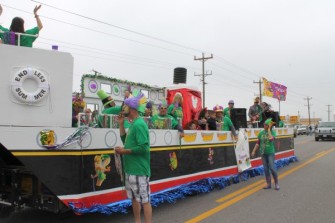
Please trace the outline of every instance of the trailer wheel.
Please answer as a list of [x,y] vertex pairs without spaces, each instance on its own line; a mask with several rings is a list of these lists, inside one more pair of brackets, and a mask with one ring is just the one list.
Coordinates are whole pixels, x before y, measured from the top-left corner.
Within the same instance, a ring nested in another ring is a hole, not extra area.
[[317,137],[315,137],[315,141],[319,141],[319,138]]

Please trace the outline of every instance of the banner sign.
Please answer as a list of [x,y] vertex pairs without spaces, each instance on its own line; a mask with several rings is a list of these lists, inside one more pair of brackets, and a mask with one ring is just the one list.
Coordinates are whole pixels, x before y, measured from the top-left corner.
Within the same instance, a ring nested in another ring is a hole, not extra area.
[[249,148],[249,144],[247,132],[243,129],[240,129],[238,136],[238,140],[236,144],[235,151],[236,158],[238,170],[240,172],[242,172],[252,167],[251,164],[250,159]]
[[290,116],[290,118],[289,122],[292,124],[297,124],[299,121],[298,116]]
[[268,81],[268,80],[263,77],[263,82],[264,86],[263,91],[263,95],[269,97],[275,98],[279,100],[280,101],[285,101],[286,99],[287,91],[287,87],[283,85]]

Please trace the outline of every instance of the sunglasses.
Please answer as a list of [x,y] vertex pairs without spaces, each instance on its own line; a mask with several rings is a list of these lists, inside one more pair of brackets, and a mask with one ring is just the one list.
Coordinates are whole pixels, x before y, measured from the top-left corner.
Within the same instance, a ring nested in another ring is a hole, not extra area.
[[162,107],[159,109],[168,109],[166,107]]

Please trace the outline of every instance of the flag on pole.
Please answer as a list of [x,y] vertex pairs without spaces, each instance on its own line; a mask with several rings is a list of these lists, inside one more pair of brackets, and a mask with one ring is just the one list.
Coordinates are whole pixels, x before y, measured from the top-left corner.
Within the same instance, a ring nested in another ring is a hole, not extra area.
[[283,85],[276,83],[268,81],[267,79],[263,77],[263,86],[264,84],[263,92],[263,96],[265,96],[275,98],[279,100],[280,101],[285,101],[286,99],[287,91],[287,87]]

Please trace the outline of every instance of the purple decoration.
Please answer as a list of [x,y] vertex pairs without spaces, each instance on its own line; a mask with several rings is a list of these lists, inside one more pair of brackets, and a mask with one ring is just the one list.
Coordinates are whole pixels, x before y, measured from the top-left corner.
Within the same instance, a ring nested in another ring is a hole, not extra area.
[[94,83],[93,82],[90,86],[90,88],[95,89],[97,88],[96,84]]
[[145,96],[143,95],[145,94],[141,93],[135,97],[131,97],[126,99],[124,102],[124,104],[130,107],[130,108],[137,109],[139,105],[139,100],[143,97]]

